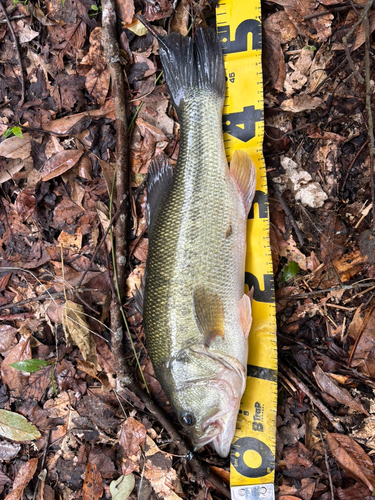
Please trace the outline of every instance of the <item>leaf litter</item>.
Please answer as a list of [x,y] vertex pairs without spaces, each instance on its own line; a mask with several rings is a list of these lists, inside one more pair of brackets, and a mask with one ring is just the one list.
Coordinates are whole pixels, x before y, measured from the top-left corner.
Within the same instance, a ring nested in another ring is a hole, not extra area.
[[[8,26],[1,24],[0,145],[0,242],[3,250],[0,265],[0,346],[1,366],[0,405],[1,441],[0,489],[5,499],[18,499],[36,489],[38,457],[46,453],[37,487],[40,498],[157,498],[225,498],[220,493],[201,487],[165,430],[130,389],[116,393],[115,361],[110,350],[109,314],[113,280],[110,200],[116,161],[115,105],[109,70],[102,46],[101,7],[88,1],[53,0],[37,5],[6,1],[7,9],[23,17],[12,22],[21,46],[26,93],[21,107],[20,71]],[[279,0],[263,3],[265,128],[264,148],[270,191],[271,242],[277,303],[280,363],[276,482],[277,499],[288,500],[370,499],[374,488],[375,370],[374,338],[375,238],[372,228],[372,207],[365,90],[347,61],[343,38],[358,18],[363,2]],[[126,95],[129,127],[133,223],[128,236],[130,253],[125,308],[136,353],[125,338],[127,363],[135,368],[137,355],[151,394],[174,422],[175,418],[155,377],[145,343],[141,317],[133,298],[142,283],[148,246],[145,212],[145,180],[151,159],[161,154],[176,162],[180,129],[160,69],[157,43],[133,15],[143,8],[131,0],[117,2],[122,64],[128,80]],[[168,29],[185,35],[205,17],[212,23],[212,2],[159,0],[145,3],[142,12],[161,34]],[[356,69],[364,76],[365,26],[360,22],[347,44]],[[228,483],[229,463],[205,448],[198,456]],[[303,385],[296,386],[282,368],[291,369]],[[375,27],[375,10],[369,11],[370,36]],[[344,432],[338,434],[332,422],[339,422]],[[317,399],[306,397],[303,386]]]

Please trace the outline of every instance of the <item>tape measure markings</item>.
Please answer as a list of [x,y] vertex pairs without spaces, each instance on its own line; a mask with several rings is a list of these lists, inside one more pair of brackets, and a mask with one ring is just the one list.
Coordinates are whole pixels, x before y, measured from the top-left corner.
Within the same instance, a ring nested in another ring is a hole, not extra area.
[[264,484],[266,492],[273,492],[275,460],[275,444],[277,385],[277,359],[274,291],[272,261],[269,242],[269,213],[266,172],[262,152],[262,146],[264,129],[263,112],[263,87],[261,67],[261,43],[260,0],[250,0],[244,3],[237,0],[226,0],[219,3],[217,9],[217,32],[222,43],[227,80],[223,117],[223,125],[225,148],[229,160],[235,150],[242,149],[250,155],[257,168],[257,188],[247,227],[247,239],[248,245],[245,278],[245,283],[249,289],[254,287],[253,310],[253,324],[249,337],[249,356],[247,370],[247,386],[241,402],[231,456],[230,480],[233,494],[237,491],[236,486],[244,486],[259,489],[258,485]]

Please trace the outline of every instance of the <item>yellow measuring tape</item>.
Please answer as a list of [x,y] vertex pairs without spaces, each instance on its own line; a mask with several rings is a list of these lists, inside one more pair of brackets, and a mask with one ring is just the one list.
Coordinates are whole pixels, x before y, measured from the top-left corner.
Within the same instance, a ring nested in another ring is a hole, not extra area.
[[272,262],[269,240],[269,221],[266,172],[262,151],[264,125],[263,120],[263,87],[261,65],[261,19],[260,0],[220,0],[216,10],[218,35],[222,43],[226,73],[226,97],[223,114],[224,141],[229,161],[234,151],[239,149],[247,152],[257,167],[257,183],[256,192],[247,227],[247,249],[245,281],[247,290],[254,287],[254,296],[252,304],[253,321],[249,337],[249,353],[247,371],[247,385],[241,404],[231,455],[230,481],[233,500],[274,500],[275,443],[277,396],[277,359],[276,326]]

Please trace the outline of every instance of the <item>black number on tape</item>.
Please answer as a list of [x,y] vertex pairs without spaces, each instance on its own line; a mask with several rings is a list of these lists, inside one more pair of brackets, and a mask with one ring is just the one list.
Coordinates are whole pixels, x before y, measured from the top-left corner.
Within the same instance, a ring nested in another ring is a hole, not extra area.
[[223,114],[223,131],[244,142],[247,142],[255,137],[255,126],[256,122],[263,122],[263,109],[257,109],[253,106],[248,106],[243,108],[243,111],[235,113]]
[[264,274],[263,277],[264,286],[264,290],[261,290],[260,287],[259,282],[256,276],[249,272],[245,272],[245,282],[249,287],[249,291],[254,286],[254,299],[259,302],[270,303],[274,303],[274,286],[273,275],[269,274]]
[[263,219],[264,218],[268,218],[268,201],[266,193],[262,191],[256,191],[255,194],[252,206],[248,217],[250,219],[254,219],[254,205],[257,204],[259,213],[259,218]]
[[239,24],[236,29],[234,41],[230,41],[230,26],[226,25],[220,26],[218,28],[218,35],[221,42],[224,54],[228,54],[247,51],[248,47],[247,41],[249,32],[252,34],[252,50],[261,50],[262,38],[261,24],[258,20],[252,19],[248,19]]
[[[269,447],[264,443],[256,438],[248,437],[238,439],[232,446],[231,455],[231,462],[237,472],[246,477],[251,478],[257,478],[262,477],[272,472],[275,467],[274,457]],[[251,465],[245,461],[247,458],[251,459],[251,454],[249,457],[245,457],[245,452],[252,451],[260,455],[261,461],[260,465],[257,467],[251,467]]]

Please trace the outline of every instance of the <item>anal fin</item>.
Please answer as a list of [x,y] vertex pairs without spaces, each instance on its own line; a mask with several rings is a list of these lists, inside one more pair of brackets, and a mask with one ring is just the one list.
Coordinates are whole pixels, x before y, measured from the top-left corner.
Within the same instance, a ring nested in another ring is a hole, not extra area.
[[246,214],[249,213],[255,192],[256,184],[256,170],[255,165],[248,154],[241,150],[236,150],[233,155],[230,165],[230,173],[234,179],[242,197]]
[[163,156],[158,156],[152,160],[149,166],[147,180],[147,194],[146,217],[147,223],[149,227],[155,214],[158,205],[163,195],[172,183],[173,177],[173,168],[169,163],[167,158]]

